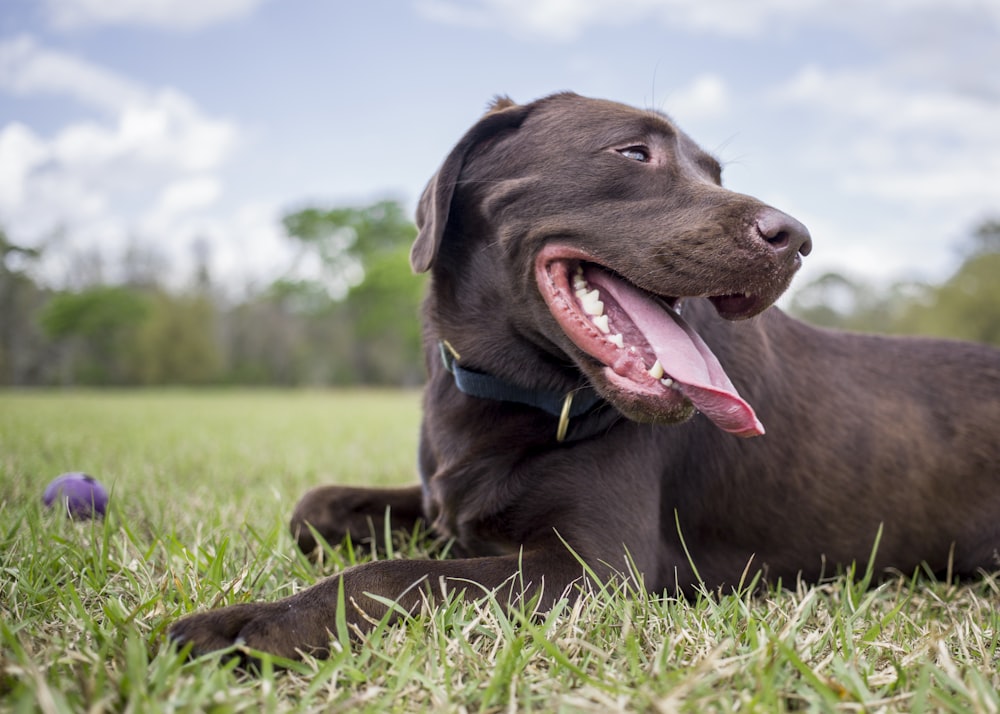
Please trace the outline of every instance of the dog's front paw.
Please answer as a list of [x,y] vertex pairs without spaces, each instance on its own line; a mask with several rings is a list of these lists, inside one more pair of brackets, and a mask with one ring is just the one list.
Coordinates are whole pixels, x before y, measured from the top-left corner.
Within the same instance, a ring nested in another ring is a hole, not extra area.
[[[197,656],[237,646],[268,653],[292,660],[300,659],[303,653],[323,656],[328,653],[329,632],[319,633],[300,627],[292,604],[281,601],[274,603],[256,603],[240,604],[187,616],[172,625],[168,633],[169,639],[180,647],[191,645],[191,656]],[[237,655],[246,662],[254,658],[242,652]]]
[[313,531],[330,544],[338,544],[350,534],[352,540],[358,541],[374,535],[375,523],[371,520],[365,490],[333,486],[312,489],[302,497],[296,506],[291,520],[290,529],[301,551],[310,554],[319,546]]
[[[419,492],[413,489],[375,489],[335,486],[315,488],[306,493],[297,504],[291,520],[291,532],[301,550],[309,555],[319,546],[313,531],[330,544],[337,544],[349,536],[356,543],[374,543],[378,550],[384,550],[387,524],[390,530],[398,528],[411,529],[420,511]],[[388,525],[386,516],[391,516]]]

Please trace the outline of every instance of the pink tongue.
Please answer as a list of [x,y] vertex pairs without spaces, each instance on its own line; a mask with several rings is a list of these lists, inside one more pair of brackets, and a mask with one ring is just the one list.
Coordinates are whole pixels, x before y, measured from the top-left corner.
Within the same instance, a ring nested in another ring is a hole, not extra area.
[[718,360],[698,334],[675,312],[651,300],[647,296],[622,280],[599,280],[601,290],[610,293],[644,336],[669,377],[680,385],[680,390],[693,405],[721,429],[745,437],[764,434],[764,428],[749,404],[740,397]]

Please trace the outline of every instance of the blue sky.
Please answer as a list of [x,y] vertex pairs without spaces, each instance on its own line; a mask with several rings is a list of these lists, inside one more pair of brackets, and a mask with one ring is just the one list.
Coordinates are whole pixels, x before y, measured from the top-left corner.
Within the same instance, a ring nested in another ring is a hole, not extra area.
[[392,196],[411,206],[445,154],[496,93],[524,102],[563,89],[664,110],[725,164],[724,181],[732,188],[758,196],[808,224],[817,244],[799,281],[833,268],[880,280],[942,277],[957,264],[959,242],[977,222],[1000,213],[1000,0],[400,0],[0,0],[0,223],[16,243],[49,245],[44,274],[55,283],[70,283],[95,252],[112,262],[130,242],[153,247],[170,260],[176,280],[189,271],[195,239],[208,241],[214,274],[231,286],[265,282],[288,268],[292,248],[279,229],[282,213],[307,204],[358,204]]

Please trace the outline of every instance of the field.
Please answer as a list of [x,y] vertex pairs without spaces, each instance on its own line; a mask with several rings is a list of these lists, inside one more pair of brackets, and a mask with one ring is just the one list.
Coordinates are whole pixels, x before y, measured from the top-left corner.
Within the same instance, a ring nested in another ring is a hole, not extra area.
[[[332,657],[279,668],[265,658],[260,672],[250,676],[216,655],[188,662],[164,642],[165,627],[180,615],[209,606],[284,596],[371,554],[338,545],[318,566],[297,554],[285,524],[303,490],[322,483],[403,484],[413,482],[419,397],[415,392],[123,391],[119,392],[0,392],[0,711],[84,712],[433,711],[437,712],[792,711],[1000,712],[1000,581],[994,575],[960,585],[903,573],[872,588],[864,566],[821,585],[762,593],[713,594],[687,601],[607,589],[535,619],[504,611],[488,598],[476,604],[453,603],[392,628],[379,628],[366,642],[336,652]],[[103,521],[74,522],[41,506],[40,495],[50,479],[71,469],[88,471],[112,490],[110,513]],[[391,557],[438,557],[420,534],[400,534]]]

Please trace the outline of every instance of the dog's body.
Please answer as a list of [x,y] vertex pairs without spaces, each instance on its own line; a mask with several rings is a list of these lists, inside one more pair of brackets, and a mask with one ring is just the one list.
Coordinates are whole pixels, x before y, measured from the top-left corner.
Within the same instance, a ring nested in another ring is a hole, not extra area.
[[387,609],[365,593],[395,599],[409,611],[449,590],[482,594],[471,582],[512,597],[542,589],[542,604],[569,593],[584,574],[581,558],[600,579],[631,572],[652,592],[733,586],[760,569],[769,582],[814,579],[855,562],[866,564],[881,533],[873,564],[911,572],[918,566],[961,574],[1000,568],[1000,352],[974,344],[856,335],[816,329],[766,307],[786,288],[811,240],[799,222],[749,197],[720,188],[718,164],[660,114],[562,93],[522,107],[501,99],[452,151],[421,200],[412,265],[433,274],[423,315],[428,369],[419,459],[422,487],[386,491],[328,486],[305,495],[291,522],[303,550],[315,547],[311,528],[330,541],[379,533],[388,505],[394,527],[409,527],[421,518],[455,543],[456,560],[381,561],[358,566],[280,602],[239,605],[188,617],[175,625],[171,635],[203,652],[239,642],[285,656],[326,651],[335,622],[339,587],[349,604],[340,616],[360,628]]

